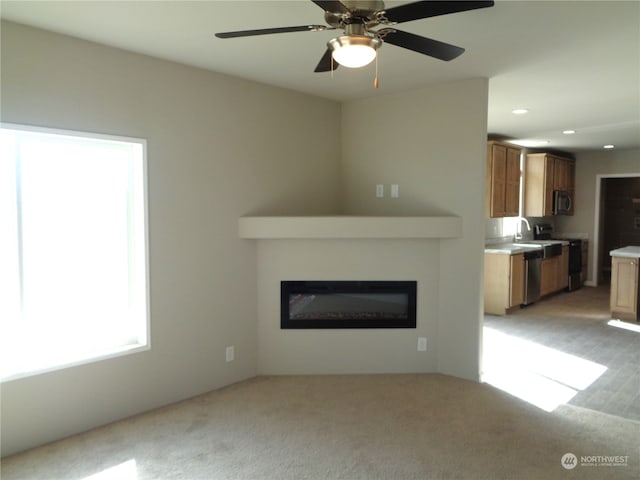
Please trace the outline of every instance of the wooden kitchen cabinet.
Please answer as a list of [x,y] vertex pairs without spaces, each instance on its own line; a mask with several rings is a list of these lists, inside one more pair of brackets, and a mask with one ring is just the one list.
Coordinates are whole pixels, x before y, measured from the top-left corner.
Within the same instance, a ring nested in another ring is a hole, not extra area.
[[493,254],[485,253],[484,282],[484,309],[485,313],[497,315],[504,315],[509,311],[518,307],[524,302],[525,270],[524,254]]
[[524,213],[525,216],[541,217],[553,215],[554,158],[546,154],[530,154],[526,156],[525,169]]
[[613,256],[612,263],[610,304],[611,316],[618,319],[639,321],[639,305],[638,305],[640,285],[639,276],[639,258],[633,258]]
[[570,193],[572,199],[572,203],[569,214],[572,215],[574,211],[573,204],[573,200],[575,196],[575,161],[571,159],[559,157],[554,157],[554,176],[553,189],[556,190],[566,191]]
[[506,174],[505,197],[505,217],[512,217],[520,215],[520,193],[521,171],[520,165],[521,163],[521,149],[508,146],[507,149]]
[[490,141],[487,145],[486,194],[486,216],[492,218],[518,216],[520,204],[519,200],[520,184],[520,163],[521,149],[510,145],[495,141]]
[[[541,217],[553,215],[553,190],[569,191],[573,199],[575,195],[575,160],[545,153],[527,154],[525,164],[524,212],[525,216]],[[573,214],[573,201],[569,214]]]
[[555,190],[560,190],[567,191],[569,188],[569,163],[568,159],[561,158],[557,157],[553,157],[553,165],[554,177],[553,184]]
[[509,306],[512,307],[521,305],[524,301],[525,291],[525,265],[524,254],[510,255],[510,273],[509,296]]
[[568,262],[569,250],[569,246],[562,246],[562,255],[543,259],[541,263],[541,296],[543,296],[562,290],[568,287],[568,273],[569,267]]
[[558,278],[558,268],[559,264],[558,259],[561,257],[553,257],[551,258],[544,258],[541,263],[541,280],[540,295],[544,296],[554,292],[557,290]]

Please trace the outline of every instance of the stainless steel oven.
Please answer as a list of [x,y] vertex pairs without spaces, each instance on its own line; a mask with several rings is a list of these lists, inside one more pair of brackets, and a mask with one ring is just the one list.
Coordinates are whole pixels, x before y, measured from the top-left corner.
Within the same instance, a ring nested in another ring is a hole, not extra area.
[[582,286],[581,274],[582,270],[582,241],[579,239],[569,240],[569,260],[568,258],[569,266],[569,274],[568,291],[574,291]]
[[[567,291],[572,291],[579,289],[582,285],[581,275],[582,271],[582,241],[579,239],[566,239],[563,241],[568,242],[568,273],[569,274]],[[553,228],[551,224],[538,224],[534,226],[534,237],[538,242],[550,241],[553,237]],[[561,246],[557,245],[554,253],[558,255],[561,254]],[[545,257],[548,256],[545,251]]]

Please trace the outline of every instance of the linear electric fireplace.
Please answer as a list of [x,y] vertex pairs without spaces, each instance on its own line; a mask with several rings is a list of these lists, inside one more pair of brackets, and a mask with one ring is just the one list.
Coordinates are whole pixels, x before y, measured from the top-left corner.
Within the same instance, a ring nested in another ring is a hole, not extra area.
[[281,281],[281,329],[328,329],[379,328],[416,328],[416,301],[417,281]]

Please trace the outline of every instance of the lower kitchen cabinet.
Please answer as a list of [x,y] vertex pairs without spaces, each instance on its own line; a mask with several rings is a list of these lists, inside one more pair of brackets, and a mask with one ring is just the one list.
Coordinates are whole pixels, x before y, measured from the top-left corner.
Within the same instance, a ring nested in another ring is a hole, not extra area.
[[485,313],[497,315],[504,315],[511,309],[519,307],[524,301],[525,271],[525,263],[523,254],[493,254],[485,253],[484,281],[484,309]]
[[525,263],[523,254],[510,255],[510,273],[509,296],[509,306],[511,307],[520,305],[524,302],[525,274]]
[[569,268],[568,263],[568,246],[562,246],[562,255],[543,259],[541,265],[541,296],[543,296],[562,290],[568,287],[568,272]]
[[639,269],[640,260],[637,258],[622,257],[612,256],[612,262],[610,308],[612,318],[639,321],[639,292],[640,288]]
[[558,259],[561,257],[552,257],[550,258],[544,258],[541,263],[541,280],[540,295],[544,296],[554,292],[557,290],[558,276],[558,270],[559,264]]

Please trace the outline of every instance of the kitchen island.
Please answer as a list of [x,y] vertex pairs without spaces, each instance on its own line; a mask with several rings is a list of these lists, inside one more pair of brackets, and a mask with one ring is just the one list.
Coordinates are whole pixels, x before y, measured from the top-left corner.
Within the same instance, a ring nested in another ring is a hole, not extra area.
[[612,318],[637,322],[640,318],[639,314],[640,284],[639,274],[640,254],[640,246],[629,246],[609,251],[612,258],[610,309]]

